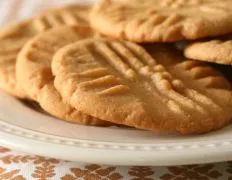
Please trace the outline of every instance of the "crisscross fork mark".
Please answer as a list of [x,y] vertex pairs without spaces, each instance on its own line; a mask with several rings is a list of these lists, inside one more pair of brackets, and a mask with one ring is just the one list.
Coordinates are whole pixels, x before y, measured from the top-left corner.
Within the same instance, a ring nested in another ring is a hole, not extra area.
[[[186,109],[197,110],[201,113],[203,114],[207,114],[205,110],[199,105],[190,99],[173,90],[172,85],[172,77],[169,73],[165,72],[154,72],[152,69],[152,65],[156,64],[156,63],[153,59],[153,63],[150,62],[152,62],[150,57],[149,56],[148,63],[148,64],[142,60],[141,56],[137,56],[130,51],[128,47],[121,43],[116,41],[116,42],[109,43],[107,44],[103,42],[100,47],[98,42],[97,48],[101,51],[102,55],[106,57],[106,59],[111,65],[127,78],[133,81],[137,79],[138,75],[138,74],[143,75],[144,75],[148,78],[150,78],[158,91],[165,96],[173,100],[180,105]],[[128,72],[133,72],[134,78],[133,76],[133,80],[129,75],[128,77]],[[153,68],[161,70],[160,65],[157,66],[160,68]],[[101,48],[102,44],[104,45],[103,48]]]

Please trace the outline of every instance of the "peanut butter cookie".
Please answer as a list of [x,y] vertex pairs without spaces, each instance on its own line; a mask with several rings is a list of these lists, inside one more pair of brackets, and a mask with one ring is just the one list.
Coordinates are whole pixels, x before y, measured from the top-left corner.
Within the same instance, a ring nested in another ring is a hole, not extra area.
[[224,34],[232,32],[232,0],[100,0],[95,6],[91,14],[90,20],[92,27],[103,34],[117,38],[119,38],[137,42],[171,42],[179,40],[190,40]]
[[232,114],[231,109],[232,105],[231,98],[232,96],[230,84],[220,73],[208,66],[197,61],[192,61],[185,59],[173,49],[164,45],[151,45],[146,47],[147,51],[143,48],[133,43],[129,42],[113,40],[98,40],[86,40],[68,45],[58,51],[53,59],[52,65],[52,69],[55,76],[55,87],[61,94],[63,98],[78,110],[98,118],[116,123],[153,131],[178,132],[185,134],[194,133],[202,133],[221,128],[231,120]]
[[26,42],[39,33],[48,29],[52,27],[56,27],[63,24],[86,24],[87,22],[88,16],[84,15],[89,12],[89,6],[85,7],[81,6],[68,6],[68,7],[52,10],[47,12],[42,15],[26,21],[7,27],[0,31],[0,88],[13,95],[19,98],[24,98],[28,96],[26,94],[17,82],[15,74],[15,69],[16,59],[19,52]]
[[68,44],[82,39],[89,38],[94,36],[94,34],[90,27],[86,26],[64,26],[60,26],[42,33],[41,33],[32,39],[25,45],[21,51],[18,56],[16,68],[17,79],[30,98],[38,102],[43,109],[49,113],[59,118],[75,123],[90,125],[107,125],[111,123],[103,121],[97,119],[90,116],[84,114],[76,110],[64,101],[60,95],[57,91],[54,86],[54,77],[51,70],[51,64],[53,56],[58,49]]

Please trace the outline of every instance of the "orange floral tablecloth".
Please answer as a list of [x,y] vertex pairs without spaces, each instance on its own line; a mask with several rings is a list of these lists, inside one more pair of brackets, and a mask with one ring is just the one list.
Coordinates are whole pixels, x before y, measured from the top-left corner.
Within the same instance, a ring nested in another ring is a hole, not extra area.
[[210,179],[219,180],[232,180],[232,162],[228,162],[213,164],[196,165],[165,167],[122,167],[108,166],[93,164],[86,164],[75,162],[64,161],[56,159],[26,154],[14,151],[1,147],[0,148],[0,180],[29,180],[33,179],[38,180],[60,180],[58,179],[67,180],[122,180],[178,180],[206,180]]

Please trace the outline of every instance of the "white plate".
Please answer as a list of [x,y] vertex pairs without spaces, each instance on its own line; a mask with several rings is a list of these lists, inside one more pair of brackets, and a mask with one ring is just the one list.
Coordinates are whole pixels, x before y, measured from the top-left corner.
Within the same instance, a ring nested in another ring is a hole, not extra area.
[[0,91],[0,145],[24,152],[57,158],[67,160],[91,163],[118,165],[171,165],[190,164],[215,162],[232,160],[232,125],[220,131],[214,132],[209,134],[197,136],[181,136],[177,134],[158,134],[134,129],[110,127],[111,128],[94,127],[90,127],[79,125],[70,124],[48,116],[36,111],[10,96]]

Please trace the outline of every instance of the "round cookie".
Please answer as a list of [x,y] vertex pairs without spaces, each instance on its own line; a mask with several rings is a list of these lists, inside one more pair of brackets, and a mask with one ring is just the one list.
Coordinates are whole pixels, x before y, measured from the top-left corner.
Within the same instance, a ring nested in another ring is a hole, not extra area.
[[221,39],[210,40],[206,41],[196,42],[190,44],[184,49],[184,53],[187,58],[189,58],[204,61],[220,64],[232,65],[232,36],[228,36]]
[[92,11],[90,21],[93,28],[101,33],[115,38],[119,38],[137,42],[171,42],[179,40],[191,40],[206,37],[225,34],[231,32],[232,32],[232,0],[145,0],[100,0],[95,6]]
[[[36,17],[35,19],[31,19],[14,25],[11,25],[0,31],[0,88],[9,93],[19,98],[26,98],[27,96],[26,94],[17,82],[15,74],[15,69],[16,59],[19,52],[25,43],[34,36],[40,32],[44,31],[44,30],[64,24],[83,24],[87,23],[87,16],[84,16],[85,12],[87,14],[89,10],[89,6],[85,7],[81,6],[67,6],[69,7],[61,8],[56,10],[52,10],[45,13],[41,16]],[[80,16],[78,16],[79,14],[80,11]]]
[[72,42],[87,38],[93,37],[94,35],[93,31],[87,26],[60,26],[39,34],[28,42],[26,44],[21,51],[18,56],[16,67],[16,72],[18,81],[22,86],[31,99],[37,101],[44,110],[53,115],[59,118],[75,123],[90,125],[109,125],[109,122],[102,121],[84,114],[79,111],[77,111],[69,105],[63,101],[59,94],[56,90],[53,83],[54,77],[51,71],[51,63],[53,55],[60,48]]
[[232,106],[231,100],[232,96],[230,83],[218,72],[210,67],[197,61],[188,60],[177,54],[176,50],[164,45],[151,45],[146,47],[147,51],[143,48],[131,42],[112,40],[96,40],[90,40],[80,41],[66,46],[59,50],[53,58],[52,67],[53,74],[55,75],[55,86],[63,98],[78,110],[98,118],[116,123],[153,131],[178,132],[185,134],[194,133],[204,133],[223,127],[231,120],[232,114],[231,110]]

